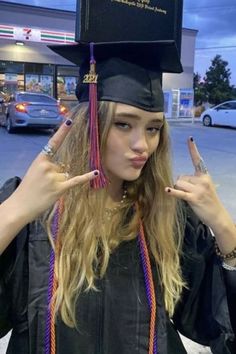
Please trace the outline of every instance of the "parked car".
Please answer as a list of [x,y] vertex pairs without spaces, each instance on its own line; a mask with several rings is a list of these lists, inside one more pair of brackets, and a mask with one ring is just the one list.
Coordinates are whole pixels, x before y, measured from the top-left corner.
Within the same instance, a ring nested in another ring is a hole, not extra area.
[[1,125],[5,126],[8,132],[11,133],[15,132],[17,128],[24,127],[50,128],[57,129],[58,127],[64,119],[66,114],[68,110],[65,106],[61,104],[55,99],[45,94],[28,92],[16,92],[15,94],[11,95],[7,103],[5,103],[5,111],[3,117],[1,121]]
[[236,100],[231,100],[233,101],[229,101],[225,102],[213,107],[206,110],[202,113],[200,119],[204,126],[209,126],[218,125],[236,127]]

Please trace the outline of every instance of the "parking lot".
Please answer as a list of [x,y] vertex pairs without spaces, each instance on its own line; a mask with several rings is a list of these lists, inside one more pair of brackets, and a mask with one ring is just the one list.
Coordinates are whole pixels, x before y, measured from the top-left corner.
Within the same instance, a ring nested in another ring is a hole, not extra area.
[[[170,122],[170,129],[172,140],[174,175],[185,174],[190,174],[194,171],[187,148],[186,140],[189,136],[193,136],[206,163],[209,171],[213,178],[217,187],[218,192],[225,205],[228,209],[236,223],[236,129],[211,127],[213,128],[203,127],[200,123]],[[0,128],[0,184],[10,177],[17,175],[22,177],[26,171],[30,163],[39,152],[51,135],[51,131],[41,131],[37,130],[23,131],[18,134],[8,134],[5,129]],[[189,354],[203,354],[210,353],[208,349],[194,344],[189,341],[186,345]],[[6,340],[0,340],[0,353],[5,354]]]

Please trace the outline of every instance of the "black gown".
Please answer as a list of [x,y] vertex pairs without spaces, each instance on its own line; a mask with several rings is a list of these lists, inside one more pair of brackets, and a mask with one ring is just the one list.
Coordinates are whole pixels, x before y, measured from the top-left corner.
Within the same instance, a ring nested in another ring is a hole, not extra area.
[[[164,308],[161,288],[154,263],[152,265],[157,301],[157,326],[158,354],[182,354],[186,353],[179,336],[177,330],[193,340],[205,345],[209,345],[214,354],[223,354],[236,353],[234,340],[235,324],[233,313],[236,308],[234,299],[236,294],[236,272],[224,272],[215,255],[211,236],[207,228],[189,210],[186,225],[182,263],[183,273],[190,289],[184,290],[181,300],[177,305],[173,318],[170,320]],[[106,274],[102,279],[98,279],[96,285],[99,291],[84,292],[79,298],[76,310],[76,315],[78,319],[78,330],[69,328],[58,318],[56,326],[56,336],[57,354],[148,354],[149,314],[137,239],[121,243],[111,256]],[[44,343],[50,247],[47,236],[39,223],[34,222],[24,228],[0,257],[0,336],[4,336],[12,328],[12,333],[8,348],[7,354],[44,354]],[[7,198],[13,191],[19,183],[19,178],[14,178],[6,183],[0,192],[0,202]]]

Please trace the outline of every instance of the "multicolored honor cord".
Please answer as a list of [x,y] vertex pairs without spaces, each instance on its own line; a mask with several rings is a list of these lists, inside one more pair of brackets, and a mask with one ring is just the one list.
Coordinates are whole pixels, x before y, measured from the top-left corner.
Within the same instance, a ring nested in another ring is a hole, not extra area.
[[147,245],[143,225],[140,219],[139,225],[140,227],[138,237],[139,246],[140,250],[141,260],[144,276],[146,294],[150,311],[150,321],[149,344],[149,349],[148,354],[158,354],[157,347],[156,314],[156,301],[155,290],[152,272],[150,259]]
[[[55,274],[55,252],[52,247],[50,254],[49,277],[48,291],[47,300],[47,314],[46,318],[45,339],[45,349],[44,354],[56,354],[56,338],[54,318],[54,308],[55,310],[54,302],[51,301],[56,291],[57,287],[57,280]],[[61,198],[58,203],[53,219],[51,232],[55,247],[56,247],[56,242],[58,238],[58,234],[61,216],[63,212],[63,199]]]
[[[156,317],[156,301],[155,290],[152,272],[150,259],[143,226],[140,219],[139,226],[138,242],[139,246],[141,260],[144,276],[145,287],[147,299],[150,311],[150,322],[149,341],[149,345],[148,354],[158,354],[157,342]],[[53,248],[52,248],[50,256],[49,282],[48,289],[48,296],[46,325],[45,336],[45,349],[44,354],[56,354],[56,337],[54,319],[54,303],[51,301],[54,295],[57,288],[57,280],[55,276],[55,253]],[[52,232],[54,243],[55,245],[58,238],[58,233],[60,220],[63,210],[63,200],[60,200],[57,207],[53,220],[52,227]]]

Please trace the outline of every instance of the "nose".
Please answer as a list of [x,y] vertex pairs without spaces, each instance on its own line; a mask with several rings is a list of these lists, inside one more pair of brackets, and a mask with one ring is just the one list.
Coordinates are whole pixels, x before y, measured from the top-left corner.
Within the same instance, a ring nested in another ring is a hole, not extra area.
[[141,154],[148,151],[148,143],[147,139],[146,132],[142,130],[138,130],[134,132],[131,138],[130,146],[133,151],[139,154]]

